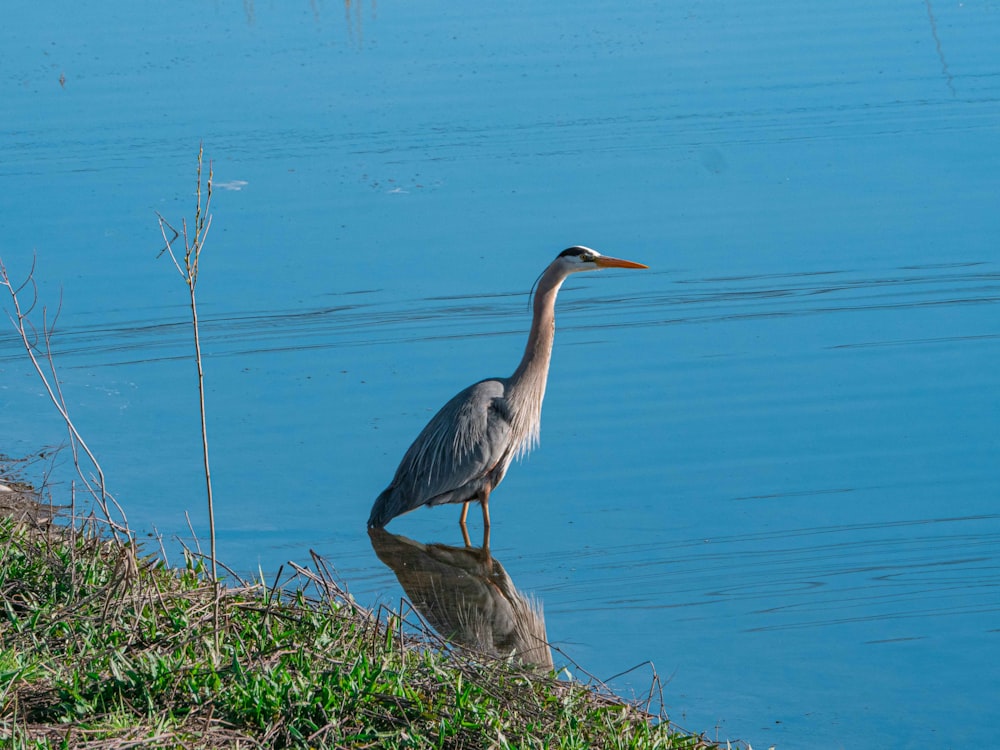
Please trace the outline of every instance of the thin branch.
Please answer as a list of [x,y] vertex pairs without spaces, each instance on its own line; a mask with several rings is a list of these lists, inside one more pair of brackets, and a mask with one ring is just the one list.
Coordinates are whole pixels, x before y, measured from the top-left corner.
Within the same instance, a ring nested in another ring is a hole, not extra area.
[[[175,267],[188,287],[189,293],[196,367],[197,371],[203,460],[208,511],[210,554],[213,578],[218,581],[214,508],[210,468],[203,363],[200,341],[200,334],[196,294],[200,255],[213,219],[209,213],[212,195],[213,169],[209,161],[204,204],[202,200],[204,149],[200,144],[198,156],[195,218],[193,228],[193,236],[189,235],[187,220],[183,219],[180,233],[160,214],[156,213],[165,246],[159,253],[168,252]],[[184,242],[183,266],[173,250],[173,243],[180,235]],[[167,228],[172,233],[173,237],[167,237]]]
[[[156,258],[161,257],[164,252],[168,252],[173,263],[176,269],[183,279],[185,275],[177,260],[172,248],[172,243],[179,235],[178,231],[158,212],[155,212],[158,218],[161,233],[165,242],[165,246],[160,251]],[[165,227],[170,229],[173,235],[170,239],[166,237]]]
[[[47,308],[42,308],[42,337],[28,317],[38,304],[38,289],[34,276],[37,260],[33,254],[31,268],[25,280],[16,287],[11,280],[5,265],[0,258],[0,284],[8,290],[14,310],[8,317],[19,336],[26,352],[51,401],[56,408],[68,430],[75,467],[79,476],[99,506],[115,538],[121,533],[130,539],[131,533],[123,510],[107,491],[105,477],[102,467],[71,419],[66,401],[62,392],[52,353],[52,337],[61,307],[61,301],[51,324],[47,321]],[[89,480],[80,463],[78,448],[83,450],[98,475],[95,480],[97,487]],[[25,308],[21,307],[20,294],[29,287],[32,293],[31,303]],[[111,517],[108,505],[109,499],[114,504],[122,519],[120,524]],[[48,376],[39,361],[40,356],[48,362]]]

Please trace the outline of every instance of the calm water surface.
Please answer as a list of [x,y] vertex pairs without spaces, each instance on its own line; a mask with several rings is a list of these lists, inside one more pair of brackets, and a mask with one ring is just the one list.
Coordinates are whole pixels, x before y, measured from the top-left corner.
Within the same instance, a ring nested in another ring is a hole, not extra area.
[[[325,554],[362,603],[396,603],[404,591],[363,532],[371,503],[426,420],[458,389],[485,376],[508,375],[519,360],[529,322],[527,291],[536,275],[563,247],[578,243],[650,264],[651,271],[577,275],[562,290],[541,447],[494,493],[492,554],[516,589],[541,603],[555,664],[608,679],[649,660],[665,684],[666,711],[682,726],[761,747],[958,747],[980,742],[1000,727],[1000,391],[1000,184],[1000,7],[995,3],[645,3],[611,9],[599,2],[504,5],[177,3],[169,6],[14,6],[0,32],[0,254],[14,275],[26,274],[34,251],[43,302],[64,301],[55,348],[67,400],[135,528],[188,538],[183,511],[205,533],[195,392],[183,286],[164,257],[153,211],[191,219],[198,141],[215,162],[214,222],[199,282],[221,559],[246,572]],[[0,334],[0,451],[17,456],[60,441],[64,432],[9,332]],[[455,506],[400,517],[388,530],[421,544],[462,545]],[[620,692],[645,695],[653,667],[611,679]],[[70,479],[65,457],[54,476]]]

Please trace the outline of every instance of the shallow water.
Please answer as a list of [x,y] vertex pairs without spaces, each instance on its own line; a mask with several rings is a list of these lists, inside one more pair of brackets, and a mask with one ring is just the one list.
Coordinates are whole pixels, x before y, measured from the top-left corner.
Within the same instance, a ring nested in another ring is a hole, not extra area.
[[[243,572],[325,554],[362,603],[395,602],[403,593],[395,574],[380,563],[362,526],[411,439],[440,405],[468,383],[514,369],[529,325],[528,287],[557,251],[576,242],[651,265],[651,271],[575,275],[563,288],[540,449],[512,469],[492,500],[492,553],[517,589],[541,602],[556,664],[607,679],[651,659],[671,717],[686,727],[767,747],[959,747],[1000,726],[999,627],[1000,355],[997,175],[1000,171],[1000,8],[991,3],[838,5],[644,4],[611,10],[599,3],[463,8],[426,3],[277,6],[180,3],[161,10],[119,3],[94,11],[66,4],[54,25],[48,9],[18,8],[0,32],[0,85],[5,103],[0,143],[1,255],[14,276],[26,274],[34,249],[43,302],[64,301],[54,348],[69,404],[136,528],[187,538],[185,509],[205,540],[194,374],[184,286],[165,258],[153,211],[192,218],[196,144],[203,139],[215,173],[214,220],[199,285],[221,558]],[[64,432],[14,341],[0,336],[0,450],[15,456],[61,440]],[[422,543],[462,544],[455,507],[400,517],[388,530]],[[647,694],[651,667],[611,680],[623,693]],[[69,481],[65,455],[54,477]]]

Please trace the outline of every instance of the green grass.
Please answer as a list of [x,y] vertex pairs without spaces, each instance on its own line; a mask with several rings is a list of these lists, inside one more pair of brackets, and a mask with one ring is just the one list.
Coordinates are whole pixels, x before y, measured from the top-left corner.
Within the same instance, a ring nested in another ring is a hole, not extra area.
[[630,705],[580,684],[542,676],[505,661],[470,660],[449,651],[429,635],[410,635],[395,613],[380,617],[359,607],[323,575],[301,575],[277,589],[261,585],[217,589],[198,562],[189,559],[183,569],[169,569],[157,558],[138,555],[133,547],[70,529],[0,519],[0,744],[13,748],[160,746],[165,747],[513,748],[697,748],[709,745]]

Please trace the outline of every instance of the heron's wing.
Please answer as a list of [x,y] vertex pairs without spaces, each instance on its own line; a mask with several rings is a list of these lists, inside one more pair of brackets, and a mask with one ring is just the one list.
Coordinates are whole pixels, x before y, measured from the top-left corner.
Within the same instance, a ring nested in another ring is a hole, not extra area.
[[411,508],[428,503],[457,502],[468,498],[453,497],[452,492],[467,492],[470,497],[480,488],[487,475],[499,465],[505,466],[509,463],[512,447],[510,408],[504,396],[504,384],[498,380],[484,380],[465,389],[448,402],[430,421],[411,446],[402,460],[392,484],[406,496],[406,504]]

